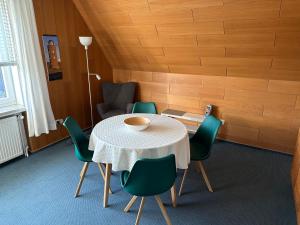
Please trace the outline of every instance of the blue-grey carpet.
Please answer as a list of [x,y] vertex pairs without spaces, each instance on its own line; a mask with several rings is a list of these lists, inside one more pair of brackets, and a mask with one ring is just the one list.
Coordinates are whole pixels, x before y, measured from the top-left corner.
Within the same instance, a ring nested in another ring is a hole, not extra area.
[[[205,225],[296,225],[295,211],[290,181],[290,173],[291,157],[286,155],[225,142],[219,142],[214,145],[211,157],[205,163],[208,175],[215,192],[211,193],[207,190],[202,177],[195,170],[193,165],[187,177],[182,196],[178,198],[178,205],[176,209],[170,206],[170,192],[163,194],[162,199],[166,206],[173,225],[179,224],[188,225],[198,224]],[[16,160],[0,167],[0,225],[17,225],[21,224],[32,225],[62,225],[109,224],[134,225],[135,219],[140,201],[136,202],[130,213],[126,214],[122,210],[130,199],[130,195],[121,190],[118,173],[113,173],[111,185],[114,194],[110,196],[108,208],[104,209],[102,205],[103,182],[96,164],[91,164],[81,190],[81,195],[75,199],[74,194],[79,178],[79,174],[83,164],[75,158],[71,142],[63,141],[29,157]],[[154,199],[149,196],[146,201],[141,220],[141,225],[165,224],[163,217]],[[177,182],[178,187],[182,176],[182,171],[179,171]]]

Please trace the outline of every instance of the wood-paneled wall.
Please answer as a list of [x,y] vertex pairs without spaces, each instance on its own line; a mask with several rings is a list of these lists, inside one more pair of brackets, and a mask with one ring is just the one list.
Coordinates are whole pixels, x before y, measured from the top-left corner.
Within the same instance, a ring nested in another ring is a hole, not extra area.
[[201,112],[207,103],[212,103],[218,107],[217,115],[226,120],[226,125],[222,128],[221,137],[237,142],[285,152],[292,153],[296,139],[300,115],[300,0],[133,0],[73,0],[75,4],[90,28],[115,70],[114,77],[116,81],[134,80],[140,82],[140,99],[155,101],[161,109],[168,107],[184,109],[191,112]]
[[114,68],[133,70],[214,75],[285,80],[300,80],[300,0],[294,0],[88,0],[73,0],[89,26]]
[[295,205],[297,217],[297,224],[300,224],[300,129],[299,131],[297,141],[297,143],[295,147],[295,153],[293,159],[291,172],[291,176],[293,191],[294,193]]
[[216,112],[217,116],[225,120],[225,124],[222,128],[220,134],[221,138],[235,142],[292,154],[296,141],[298,129],[300,125],[300,81],[288,81],[265,79],[233,77],[227,76],[214,76],[153,72],[137,71],[114,69],[114,78],[115,82],[136,81],[139,85],[139,99],[143,101],[153,101],[157,104],[159,111],[169,107],[190,112],[203,113],[206,105],[211,104],[216,105]]
[[[63,75],[63,79],[55,81],[48,82],[49,93],[53,111],[56,119],[65,118],[69,115],[73,116],[83,128],[87,128],[91,126],[88,93],[88,89],[86,69],[86,65],[84,47],[80,45],[78,37],[87,35],[91,37],[91,33],[72,1],[66,0],[33,0],[40,42],[43,34],[54,34],[58,36],[60,45],[61,56]],[[95,40],[89,48],[90,65],[91,71],[99,73],[102,77],[101,81],[112,80],[112,68]],[[31,151],[35,151],[67,136],[66,129],[60,126],[57,131],[51,131],[50,134],[44,134],[37,138],[30,138]],[[101,101],[100,84],[96,79],[92,78],[92,87],[94,104]],[[94,113],[95,119],[97,119],[97,113]]]

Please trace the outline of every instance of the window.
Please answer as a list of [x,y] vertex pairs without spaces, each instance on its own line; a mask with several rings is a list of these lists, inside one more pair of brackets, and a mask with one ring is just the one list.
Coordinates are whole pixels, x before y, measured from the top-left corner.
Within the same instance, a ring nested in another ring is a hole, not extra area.
[[6,92],[4,82],[3,75],[0,69],[0,98],[4,98],[7,97],[7,93]]
[[7,4],[7,0],[0,0],[0,107],[9,105],[16,104],[16,100],[14,86],[14,77],[17,73],[17,65],[13,42],[14,44],[13,38],[8,9]]

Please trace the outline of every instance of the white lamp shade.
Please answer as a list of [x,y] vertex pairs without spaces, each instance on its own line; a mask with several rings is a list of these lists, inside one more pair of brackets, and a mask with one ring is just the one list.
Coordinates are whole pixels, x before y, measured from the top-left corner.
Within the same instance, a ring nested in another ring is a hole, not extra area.
[[90,44],[91,46],[92,41],[92,37],[86,37],[83,36],[79,37],[79,40],[82,45],[85,46],[86,49]]

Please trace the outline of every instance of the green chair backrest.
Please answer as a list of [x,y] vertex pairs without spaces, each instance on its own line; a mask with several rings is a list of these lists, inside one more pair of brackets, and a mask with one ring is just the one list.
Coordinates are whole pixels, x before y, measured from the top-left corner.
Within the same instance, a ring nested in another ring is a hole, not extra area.
[[137,161],[133,167],[125,184],[124,187],[125,190],[133,195],[140,196],[148,196],[157,195],[167,191],[172,187],[175,181],[176,177],[176,170],[175,155],[171,155],[157,159],[142,159]]
[[65,120],[63,124],[65,126],[69,133],[74,144],[75,148],[75,154],[78,159],[82,161],[85,161],[86,159],[85,155],[86,155],[88,140],[87,136],[86,135],[82,130],[77,122],[70,116],[68,116]]
[[136,102],[133,107],[132,112],[133,113],[142,113],[157,114],[157,111],[156,106],[154,102]]
[[218,119],[212,115],[208,116],[207,116],[198,129],[195,134],[191,139],[192,142],[197,142],[204,145],[207,148],[208,154],[217,136],[219,129],[220,128],[222,124],[221,120]]

